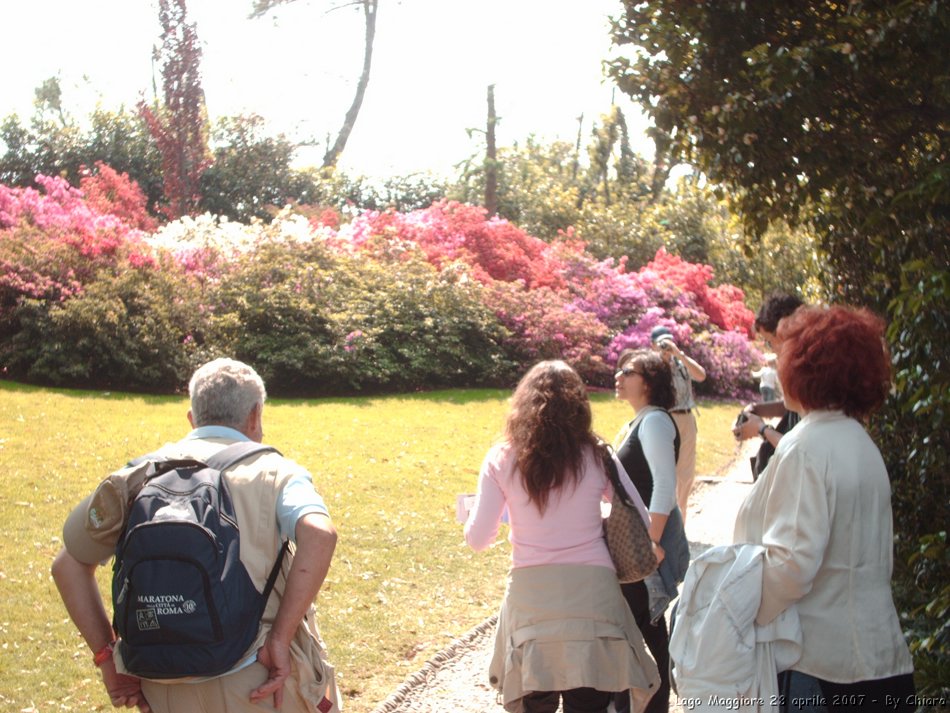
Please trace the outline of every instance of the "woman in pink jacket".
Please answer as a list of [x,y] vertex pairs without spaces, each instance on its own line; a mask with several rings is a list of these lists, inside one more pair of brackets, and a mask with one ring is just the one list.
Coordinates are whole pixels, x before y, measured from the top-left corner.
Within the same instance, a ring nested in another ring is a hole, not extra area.
[[[554,712],[563,697],[564,713],[606,713],[613,692],[630,691],[634,710],[641,710],[658,687],[659,676],[621,591],[603,536],[601,502],[613,494],[604,468],[605,446],[592,430],[592,418],[586,387],[577,373],[562,361],[549,361],[536,364],[519,383],[512,399],[503,442],[490,449],[481,468],[476,501],[465,527],[466,542],[475,550],[483,550],[496,540],[503,513],[508,509],[512,562],[506,594],[499,616],[494,657],[489,671],[491,684],[500,691],[507,711]],[[617,461],[622,483],[647,518],[642,502]]]

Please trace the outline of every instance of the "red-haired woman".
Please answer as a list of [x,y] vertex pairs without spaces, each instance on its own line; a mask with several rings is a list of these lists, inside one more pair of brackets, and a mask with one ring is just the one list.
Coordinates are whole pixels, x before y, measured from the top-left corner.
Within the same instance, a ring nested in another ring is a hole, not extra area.
[[[613,692],[630,691],[638,711],[658,688],[659,678],[655,663],[646,651],[639,629],[623,597],[603,536],[600,503],[613,495],[604,467],[605,448],[592,430],[592,417],[586,389],[578,374],[561,360],[537,363],[522,379],[512,397],[504,441],[489,450],[481,468],[476,501],[465,527],[465,539],[474,550],[483,550],[495,541],[504,510],[509,513],[512,566],[496,632],[495,653],[489,671],[491,684],[500,691],[507,711],[555,713],[562,697],[565,713],[606,713]],[[646,520],[646,510],[618,461],[618,470],[629,494],[638,503]]]
[[876,710],[913,709],[913,666],[893,602],[890,583],[892,567],[892,518],[889,480],[882,457],[862,425],[866,418],[883,404],[890,386],[890,365],[883,339],[884,322],[870,311],[839,307],[801,308],[780,324],[779,372],[787,406],[803,415],[799,424],[782,438],[774,456],[736,515],[735,541],[765,546],[762,601],[755,621],[766,625],[791,605],[796,605],[802,628],[802,657],[790,670],[780,675],[780,689],[791,695],[817,687],[827,710]]

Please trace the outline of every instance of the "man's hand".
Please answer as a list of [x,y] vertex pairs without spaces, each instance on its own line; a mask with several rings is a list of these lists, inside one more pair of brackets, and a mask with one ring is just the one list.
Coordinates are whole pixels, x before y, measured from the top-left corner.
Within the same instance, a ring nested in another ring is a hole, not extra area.
[[[92,652],[99,652],[116,637],[102,601],[95,575],[98,564],[80,562],[64,548],[59,551],[53,563],[51,573],[71,619],[76,625]],[[143,713],[150,713],[151,709],[142,692],[139,678],[117,673],[113,659],[109,656],[100,666],[103,683],[114,707],[138,708]]]
[[290,644],[300,624],[316,596],[328,572],[337,539],[336,531],[327,515],[320,513],[308,513],[298,519],[295,529],[296,549],[274,622],[258,652],[258,661],[267,668],[269,673],[267,681],[250,693],[250,700],[256,703],[273,694],[274,706],[279,709],[282,703],[284,684],[291,672]]
[[759,431],[765,422],[757,415],[753,413],[747,413],[747,417],[745,421],[736,427],[733,432],[738,440],[743,441],[759,436]]
[[291,671],[291,665],[289,645],[277,642],[269,633],[257,654],[258,661],[268,669],[268,677],[264,684],[253,690],[250,694],[250,701],[256,703],[272,695],[275,709],[280,710],[282,705],[284,684]]
[[113,706],[117,708],[130,708],[137,707],[141,713],[150,713],[151,709],[141,690],[141,682],[139,678],[133,676],[117,673],[114,662],[111,657],[100,666],[103,681]]

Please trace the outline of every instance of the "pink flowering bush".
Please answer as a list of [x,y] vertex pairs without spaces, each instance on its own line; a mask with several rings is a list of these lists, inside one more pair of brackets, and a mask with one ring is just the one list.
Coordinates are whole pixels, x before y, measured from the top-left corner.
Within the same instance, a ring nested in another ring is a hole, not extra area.
[[[595,260],[580,242],[568,237],[550,244],[537,240],[506,221],[488,219],[481,208],[445,202],[407,213],[368,211],[336,230],[325,221],[311,219],[312,237],[338,258],[348,256],[367,266],[381,262],[390,276],[422,257],[439,271],[452,270],[483,285],[480,297],[506,335],[501,341],[504,362],[524,366],[543,358],[564,358],[576,366],[590,383],[606,386],[612,382],[613,363],[621,350],[630,346],[648,346],[650,330],[661,324],[672,329],[683,349],[707,359],[723,355],[737,362],[729,368],[715,366],[702,390],[733,396],[751,388],[752,352],[720,348],[720,342],[747,341],[746,335],[728,336],[720,324],[751,324],[751,314],[742,303],[742,292],[728,286],[711,287],[712,271],[708,266],[694,265],[660,251],[655,261],[636,273],[626,272],[625,261]],[[391,356],[379,356],[384,341],[378,329],[365,329],[366,322],[352,321],[341,326],[343,357],[375,355],[379,364],[393,363]],[[363,297],[352,294],[340,302],[361,302],[377,290],[364,278]],[[433,323],[424,319],[416,324],[425,328]],[[418,363],[411,373],[420,373]],[[710,315],[703,307],[715,308]]]
[[59,178],[37,176],[38,189],[0,187],[0,365],[10,377],[56,384],[169,390],[178,387],[191,369],[195,337],[203,332],[196,285],[173,259],[152,252],[138,227],[151,225],[139,212],[144,206],[138,187],[101,164],[97,175],[83,179],[93,198]]
[[610,366],[604,364],[601,348],[607,333],[607,327],[591,313],[575,308],[560,294],[548,287],[527,290],[519,283],[497,281],[487,287],[485,300],[509,335],[504,342],[510,358],[519,364],[526,365],[545,359],[563,359],[573,364],[585,378],[601,381]]
[[653,271],[660,277],[695,295],[698,307],[707,314],[711,322],[721,329],[728,331],[742,329],[752,336],[753,330],[754,314],[743,304],[744,296],[740,289],[730,285],[713,288],[709,284],[713,277],[713,271],[710,266],[686,262],[678,256],[670,254],[660,247],[655,257],[644,269]]
[[129,178],[128,174],[118,172],[100,161],[95,163],[95,170],[83,169],[84,174],[80,181],[80,189],[88,206],[93,210],[103,215],[111,215],[119,219],[130,228],[146,232],[154,231],[158,226],[157,222],[148,212],[147,197],[137,183]]
[[742,332],[734,331],[709,331],[694,340],[690,354],[703,365],[707,373],[707,380],[698,386],[697,391],[743,400],[757,399],[754,381],[751,376],[751,370],[763,362],[761,354]]
[[286,210],[269,223],[242,224],[209,215],[182,218],[159,227],[148,216],[141,190],[125,176],[100,163],[75,189],[60,178],[37,177],[38,189],[0,188],[0,368],[13,377],[61,384],[164,389],[180,387],[196,362],[223,353],[246,359],[259,368],[274,392],[291,395],[478,385],[510,385],[533,361],[559,357],[573,364],[591,385],[610,386],[617,356],[624,348],[649,346],[651,329],[668,326],[682,349],[705,365],[709,378],[696,390],[737,397],[753,389],[751,370],[759,357],[747,340],[752,318],[741,291],[731,285],[712,285],[713,271],[660,250],[645,268],[629,273],[624,259],[596,260],[570,232],[547,244],[505,220],[488,217],[482,208],[444,201],[413,211],[368,211],[345,219],[335,211],[315,209],[304,215]]
[[416,244],[423,250],[428,260],[438,267],[460,260],[471,266],[474,275],[483,281],[494,280],[509,282],[520,280],[529,288],[545,287],[564,288],[564,278],[559,273],[560,263],[551,255],[550,246],[540,239],[530,236],[506,220],[495,218],[488,219],[483,208],[452,202],[441,201],[428,208],[407,213],[369,211],[353,221],[349,228],[353,244],[360,247],[371,243],[371,237],[381,236]]
[[151,264],[150,252],[141,240],[141,232],[121,217],[100,211],[86,200],[84,193],[60,178],[39,175],[36,180],[42,191],[31,188],[11,188],[0,184],[0,315],[15,306],[20,297],[61,301],[80,294],[84,285],[94,279],[101,270],[113,272],[124,259],[134,266]]

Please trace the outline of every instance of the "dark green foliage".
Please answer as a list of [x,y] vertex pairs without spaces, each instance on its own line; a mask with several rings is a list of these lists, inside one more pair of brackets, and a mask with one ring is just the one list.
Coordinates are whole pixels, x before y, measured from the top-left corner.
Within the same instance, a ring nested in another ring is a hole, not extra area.
[[[947,530],[942,530],[937,533],[921,537],[916,551],[911,554],[909,563],[914,575],[915,589],[903,593],[903,601],[912,603],[912,607],[905,618],[921,688],[918,692],[921,696],[946,697],[947,683],[950,679],[950,623],[950,585],[944,576],[950,567],[950,546],[947,541]],[[942,709],[934,706],[935,710],[945,710],[945,705]]]
[[493,383],[514,372],[514,365],[508,361],[500,345],[505,334],[478,296],[479,286],[447,270],[440,273],[418,255],[397,254],[388,263],[334,254],[318,243],[301,244],[273,238],[239,259],[219,288],[220,309],[215,317],[215,341],[217,348],[255,365],[273,393],[297,396],[343,394],[354,390],[387,391]]
[[447,188],[443,181],[427,174],[413,174],[388,178],[381,183],[370,180],[362,176],[350,176],[335,168],[324,169],[309,169],[301,171],[297,178],[300,188],[297,198],[298,202],[306,205],[334,209],[343,213],[364,210],[384,210],[391,209],[402,212],[425,208],[446,197]]
[[99,388],[174,391],[183,385],[202,356],[195,353],[202,329],[197,292],[183,275],[177,274],[173,265],[134,268],[126,264],[113,275],[104,275],[89,284],[82,294],[63,302],[23,299],[14,311],[12,320],[19,327],[0,347],[0,360],[6,368],[6,377],[36,383],[58,385],[80,383]]
[[334,359],[334,345],[343,338],[331,317],[330,281],[324,267],[332,262],[332,258],[316,244],[305,250],[284,242],[267,241],[237,260],[219,286],[216,302],[219,306],[214,322],[214,342],[222,352],[246,361],[257,368],[273,393],[311,393],[339,379],[340,360]]
[[732,191],[751,233],[760,236],[771,221],[808,221],[830,263],[825,290],[835,299],[868,305],[889,317],[896,378],[894,397],[872,425],[893,480],[898,559],[914,561],[899,570],[896,589],[902,610],[916,612],[911,632],[921,690],[947,690],[946,582],[950,580],[947,556],[920,557],[950,520],[950,474],[945,416],[950,408],[950,391],[947,387],[950,244],[950,68],[945,57],[950,34],[950,4],[928,0],[831,2],[826,0],[696,3],[668,0],[646,3],[624,0],[624,15],[614,23],[615,41],[639,45],[644,51],[613,62],[612,72],[622,89],[641,102],[655,120],[659,142],[675,158],[694,161],[710,179]]
[[36,116],[29,127],[25,127],[14,114],[5,118],[0,129],[0,138],[6,146],[6,152],[0,159],[0,184],[23,186],[31,186],[37,173],[56,176],[61,175],[77,184],[80,170],[88,155],[85,149],[85,140],[80,130],[72,124],[65,125]]
[[91,129],[85,139],[85,166],[92,167],[99,160],[119,172],[126,173],[138,184],[147,197],[149,210],[154,213],[163,196],[163,186],[161,170],[161,156],[142,118],[135,112],[126,111],[122,106],[115,112],[99,108],[90,115]]
[[0,159],[0,183],[10,186],[31,187],[37,174],[65,177],[72,185],[78,185],[83,166],[91,168],[100,160],[138,183],[147,196],[149,209],[153,211],[162,198],[161,159],[142,119],[135,113],[120,109],[114,112],[98,109],[89,117],[91,127],[86,133],[71,122],[64,124],[35,116],[29,127],[24,126],[17,116],[8,116],[0,126],[0,139],[7,149]]
[[427,174],[412,174],[388,178],[378,187],[371,187],[364,191],[361,207],[376,210],[392,209],[401,212],[405,212],[426,208],[446,197],[447,188],[443,181]]
[[950,412],[950,350],[946,336],[950,331],[950,272],[920,259],[903,265],[902,285],[890,304],[892,322],[887,336],[894,355],[896,394],[875,425],[894,485],[894,504],[897,526],[899,559],[908,561],[897,570],[901,607],[909,616],[907,622],[921,693],[947,696],[950,690],[950,552],[946,539],[946,529],[950,516],[950,438],[947,429],[947,417]]
[[202,208],[214,214],[225,216],[235,221],[248,222],[253,218],[269,219],[275,211],[291,201],[299,200],[308,182],[290,166],[297,147],[282,135],[270,137],[263,134],[264,121],[258,115],[222,118],[213,133],[213,164],[201,175]]

